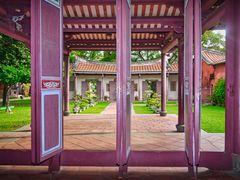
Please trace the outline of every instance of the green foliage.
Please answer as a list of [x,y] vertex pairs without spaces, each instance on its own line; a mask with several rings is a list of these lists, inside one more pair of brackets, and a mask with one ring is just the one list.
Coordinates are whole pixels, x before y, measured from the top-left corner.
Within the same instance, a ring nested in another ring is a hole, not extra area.
[[[73,63],[75,62],[76,57],[80,57],[81,58],[89,61],[106,62],[116,62],[116,52],[114,51],[72,51],[70,54],[70,62]],[[132,51],[132,57],[131,55],[132,62],[146,61],[150,60],[159,59],[160,57],[160,52],[158,51]]]
[[225,104],[225,80],[223,79],[219,79],[215,86],[213,94],[211,97],[211,100],[214,105],[224,106]]
[[0,34],[0,62],[1,60],[0,67],[0,83],[4,84],[5,85],[12,85],[18,83],[25,83],[30,82],[30,52],[29,50],[23,43],[13,39],[7,36]]
[[74,97],[74,101],[73,112],[75,113],[79,113],[83,111],[84,111],[90,107],[92,107],[96,105],[96,102],[98,98],[95,93],[94,93],[91,91],[86,91],[85,94],[86,97],[84,98],[81,97],[83,96],[77,95]]
[[147,106],[152,110],[156,112],[160,111],[159,110],[160,105],[161,101],[160,96],[156,93],[152,92],[154,91],[148,90],[144,92],[144,93],[146,100],[146,106]]
[[132,63],[133,62],[137,62],[146,61],[158,59],[160,58],[160,52],[158,51],[132,51],[131,56]]
[[25,97],[28,97],[29,96],[31,84],[29,83],[25,84],[23,84],[24,94]]
[[[30,52],[28,48],[21,42],[7,36],[0,34],[0,83],[4,85],[3,102],[3,106],[9,107],[9,97],[10,91],[11,86],[17,83],[26,83],[30,82]],[[8,107],[6,111],[11,111]]]
[[[225,39],[224,35],[221,34],[215,31],[211,30],[207,31],[202,35],[202,47],[205,49],[216,51],[224,52],[225,50]],[[177,63],[178,61],[178,49],[176,49],[176,50],[172,55],[168,61],[169,64]]]
[[209,30],[210,31],[206,31],[202,36],[202,47],[206,49],[218,51],[223,52],[225,51],[225,39],[224,35],[221,34],[215,31]]

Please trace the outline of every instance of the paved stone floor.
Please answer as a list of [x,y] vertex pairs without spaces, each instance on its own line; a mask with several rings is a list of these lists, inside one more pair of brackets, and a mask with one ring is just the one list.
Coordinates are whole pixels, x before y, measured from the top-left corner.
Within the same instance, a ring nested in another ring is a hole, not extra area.
[[[116,104],[110,104],[102,114],[96,115],[72,115],[64,118],[64,148],[67,149],[94,150],[115,150],[116,144]],[[161,117],[158,115],[142,115],[132,114],[131,129],[132,129],[131,138],[132,150],[141,151],[145,150],[166,151],[184,150],[184,133],[177,133],[175,127],[177,123],[177,115],[169,115],[165,117]],[[12,132],[0,133],[0,149],[31,149],[30,128],[31,127],[27,126],[22,128],[17,132]],[[202,132],[201,136],[201,151],[224,151],[224,134],[215,134]]]
[[197,176],[194,176],[188,173],[187,168],[168,168],[146,167],[139,168],[133,167],[129,167],[127,176],[126,174],[123,178],[118,177],[118,168],[114,167],[62,167],[60,172],[53,174],[48,173],[47,167],[35,167],[31,166],[31,167],[4,166],[0,166],[0,179],[3,180],[50,180],[48,179],[57,180],[73,180],[77,179],[90,180],[112,180],[116,179],[131,180],[157,180],[161,179],[166,180],[175,180],[173,179],[179,180],[198,179],[203,180],[207,179],[212,180],[224,180],[239,179],[240,176],[231,172],[217,171],[211,171],[204,168],[199,168],[199,172]]

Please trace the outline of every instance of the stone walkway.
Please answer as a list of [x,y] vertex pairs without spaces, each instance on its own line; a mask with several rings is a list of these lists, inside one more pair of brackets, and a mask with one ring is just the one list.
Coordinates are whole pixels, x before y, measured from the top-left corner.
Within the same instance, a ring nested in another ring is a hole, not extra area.
[[[116,113],[116,103],[111,103],[102,114],[96,115],[73,115],[64,118],[64,148],[67,149],[94,150],[116,150]],[[147,150],[160,151],[167,151],[184,150],[184,133],[177,133],[175,127],[177,123],[177,115],[169,115],[165,117],[161,117],[157,114],[147,115],[141,115],[133,114],[131,124],[131,144],[132,150],[141,151]],[[22,128],[20,132],[14,132],[0,133],[0,149],[31,149],[30,127],[28,127]],[[224,151],[224,134],[217,134],[202,132],[201,143],[201,151]]]
[[116,114],[116,102],[111,102],[101,114]]

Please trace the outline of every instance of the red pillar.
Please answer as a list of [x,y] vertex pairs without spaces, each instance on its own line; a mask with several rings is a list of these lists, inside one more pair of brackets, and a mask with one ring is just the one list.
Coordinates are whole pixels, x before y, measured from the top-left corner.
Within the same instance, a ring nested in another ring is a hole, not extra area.
[[65,72],[64,77],[64,116],[68,116],[69,114],[69,83],[70,85],[69,78],[69,54],[65,54],[64,57],[64,74]]
[[176,126],[178,132],[184,132],[184,83],[184,61],[183,63],[184,50],[183,37],[179,38],[178,55],[178,124]]
[[166,106],[166,101],[167,97],[166,99],[167,94],[166,79],[166,55],[167,54],[163,53],[161,55],[161,71],[162,69],[161,76],[161,80],[162,84],[161,89],[161,107],[160,116],[165,116],[167,115]]
[[119,171],[121,176],[127,172],[127,165],[130,152],[130,148],[131,114],[131,101],[130,97],[131,91],[131,71],[130,67],[131,61],[131,5],[129,0],[117,0],[116,3],[117,17],[116,15],[117,39],[117,98],[117,140],[116,144],[117,160],[117,164],[119,167]]
[[[200,121],[200,89],[201,77],[200,73],[201,65],[201,0],[188,0],[185,7],[184,32],[184,116],[186,141],[185,146],[186,144],[186,153],[189,165],[189,169],[191,172],[196,173],[199,162],[199,154],[200,156],[199,143],[200,129],[199,125]],[[193,63],[193,46],[194,48],[194,66]]]
[[[233,169],[239,172],[239,166],[240,160],[239,162],[240,152],[240,109],[239,111],[240,105],[240,81],[239,83],[240,75],[240,12],[239,10],[240,6],[240,2],[237,0],[228,0],[226,6],[226,13],[227,11],[226,20],[226,78],[226,122],[225,147],[225,151],[229,156],[233,155]],[[231,165],[231,160],[228,165]]]

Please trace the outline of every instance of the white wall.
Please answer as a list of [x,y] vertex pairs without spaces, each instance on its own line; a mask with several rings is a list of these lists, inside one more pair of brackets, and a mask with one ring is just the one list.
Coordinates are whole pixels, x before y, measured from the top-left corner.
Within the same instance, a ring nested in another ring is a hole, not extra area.
[[[167,95],[169,100],[177,100],[178,96],[178,75],[176,75],[170,74],[168,78],[167,79]],[[132,79],[134,82],[134,84],[138,84],[138,89],[139,90],[134,92],[134,99],[137,95],[141,100],[143,99],[142,88],[142,82],[146,80],[161,80],[161,78],[160,74],[155,74],[157,75],[141,75],[141,77],[139,80],[138,75],[132,75]],[[81,92],[82,81],[93,79],[100,81],[102,80],[102,75],[78,75],[77,80],[77,94],[82,95]],[[113,80],[117,77],[113,75],[105,75],[103,79],[103,90],[104,88],[103,97],[106,96],[110,97],[109,96],[109,91],[107,91],[107,83],[108,85],[110,81],[115,81]],[[170,81],[176,81],[176,91],[170,91]],[[74,95],[74,91],[70,91],[69,97],[71,98],[69,99],[73,99]],[[137,92],[139,91],[140,89],[140,92]],[[139,96],[140,93],[140,98]]]
[[[178,98],[178,75],[170,75],[168,78],[168,99],[171,100],[177,100]],[[170,86],[171,82],[170,84],[171,81],[176,81],[176,91],[171,91]]]

